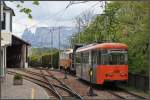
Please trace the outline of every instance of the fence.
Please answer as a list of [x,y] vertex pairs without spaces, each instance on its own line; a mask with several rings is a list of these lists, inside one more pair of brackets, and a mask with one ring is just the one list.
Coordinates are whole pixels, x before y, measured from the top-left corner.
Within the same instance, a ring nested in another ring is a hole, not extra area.
[[133,74],[129,73],[128,79],[128,83],[126,83],[130,86],[132,86],[136,88],[144,91],[148,91],[149,89],[149,77],[147,76],[142,76],[137,74]]

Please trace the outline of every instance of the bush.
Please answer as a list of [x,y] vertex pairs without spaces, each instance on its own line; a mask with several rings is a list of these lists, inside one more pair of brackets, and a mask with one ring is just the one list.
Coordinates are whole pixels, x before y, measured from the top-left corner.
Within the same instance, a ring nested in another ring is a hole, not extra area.
[[[59,52],[56,52],[56,53],[45,55],[42,56],[42,66],[45,67],[52,67],[53,64],[54,69],[55,68],[58,68],[59,54]],[[51,63],[51,57],[52,58],[52,65]]]
[[23,78],[21,74],[17,74],[14,76],[14,80],[22,80]]
[[[44,53],[41,55],[33,55],[29,57],[29,66],[36,67],[41,67],[39,66],[46,67],[50,67],[48,68],[52,67],[53,64],[54,69],[55,68],[58,68],[59,57],[59,53],[60,52],[56,51],[52,53]],[[52,56],[52,65],[51,63],[51,55]]]
[[31,56],[29,59],[29,66],[36,67],[37,67],[41,66],[40,57],[41,56]]

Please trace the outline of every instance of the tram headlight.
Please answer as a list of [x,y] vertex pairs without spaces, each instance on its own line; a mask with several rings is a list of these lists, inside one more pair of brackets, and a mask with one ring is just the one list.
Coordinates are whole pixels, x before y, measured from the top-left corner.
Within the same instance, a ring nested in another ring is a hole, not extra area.
[[121,76],[127,76],[127,73],[121,72],[123,73],[120,73]]
[[111,78],[112,74],[113,73],[107,73],[105,74],[107,78],[107,76],[110,76]]

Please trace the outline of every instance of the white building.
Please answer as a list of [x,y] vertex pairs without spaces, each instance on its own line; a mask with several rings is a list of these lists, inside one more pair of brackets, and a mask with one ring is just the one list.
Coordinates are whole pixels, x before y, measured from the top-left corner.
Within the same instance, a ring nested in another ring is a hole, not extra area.
[[6,50],[7,46],[10,46],[12,41],[12,17],[15,16],[14,11],[5,4],[4,1],[1,1],[1,23],[2,24],[1,31],[1,51],[0,49],[1,56],[0,61],[1,59],[0,72],[0,76],[3,77],[5,76],[6,68]]

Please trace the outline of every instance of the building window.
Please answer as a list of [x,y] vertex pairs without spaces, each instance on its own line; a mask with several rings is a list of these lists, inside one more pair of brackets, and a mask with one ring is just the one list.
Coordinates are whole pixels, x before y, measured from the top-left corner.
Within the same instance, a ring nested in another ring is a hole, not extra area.
[[2,29],[6,29],[6,15],[7,14],[3,13],[3,18],[2,25]]

